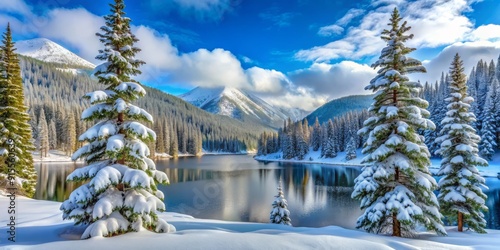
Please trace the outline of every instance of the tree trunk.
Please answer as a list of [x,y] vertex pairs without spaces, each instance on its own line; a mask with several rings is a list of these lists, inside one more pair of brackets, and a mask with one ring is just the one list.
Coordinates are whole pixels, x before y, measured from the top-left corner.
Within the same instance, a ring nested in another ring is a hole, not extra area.
[[[393,232],[392,236],[402,237],[401,236],[401,232],[400,223],[397,218],[397,214],[395,213],[394,212],[392,216],[393,224]],[[395,182],[398,183],[399,175],[399,170],[396,166],[395,171]]]
[[397,214],[395,213],[394,212],[392,216],[393,222],[393,232],[392,236],[401,237],[401,232],[400,223],[397,218]]
[[458,212],[458,230],[459,232],[463,232],[463,214],[460,212]]

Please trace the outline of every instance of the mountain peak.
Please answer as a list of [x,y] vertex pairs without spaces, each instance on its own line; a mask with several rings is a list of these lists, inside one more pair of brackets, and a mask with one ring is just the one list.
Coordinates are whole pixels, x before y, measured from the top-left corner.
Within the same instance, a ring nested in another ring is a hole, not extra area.
[[236,88],[232,87],[218,87],[214,88],[196,87],[196,88],[178,97],[196,106],[209,112],[230,117],[244,121],[251,120],[261,122],[269,126],[278,127],[282,125],[283,120],[291,116],[294,120],[303,118],[303,112],[287,111],[281,108],[275,107],[256,96]]
[[46,38],[34,38],[36,39],[25,40],[16,42],[17,53],[43,61],[48,62],[69,65],[73,67],[90,68],[95,68],[95,65],[78,56],[60,45]]

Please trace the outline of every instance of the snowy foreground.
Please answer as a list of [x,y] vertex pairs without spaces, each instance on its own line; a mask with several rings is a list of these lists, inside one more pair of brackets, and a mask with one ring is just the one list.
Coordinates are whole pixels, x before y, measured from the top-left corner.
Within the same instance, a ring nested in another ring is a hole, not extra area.
[[[305,156],[303,160],[299,160],[293,159],[287,160],[281,159],[282,152],[265,155],[267,156],[256,156],[255,159],[259,161],[275,161],[286,162],[305,163],[324,164],[329,165],[352,166],[364,166],[361,163],[363,156],[361,153],[361,149],[357,149],[357,158],[348,161],[345,159],[346,153],[344,152],[339,152],[336,158],[321,158],[320,151],[311,151]],[[497,175],[500,171],[500,152],[497,152],[489,163],[489,167],[478,167],[480,174],[485,177],[497,177]],[[441,159],[437,158],[433,158],[431,161],[431,165],[430,169],[431,173],[437,173],[440,167]]]
[[[159,216],[178,228],[176,233],[168,234],[158,234],[143,230],[137,233],[131,233],[110,238],[92,238],[88,240],[77,240],[83,231],[83,227],[74,227],[71,222],[62,220],[62,212],[58,211],[61,203],[46,201],[34,200],[21,197],[16,198],[16,243],[8,242],[6,232],[7,217],[3,214],[0,218],[0,249],[90,249],[142,249],[146,246],[150,249],[166,248],[171,249],[368,249],[372,250],[381,249],[497,249],[500,244],[500,230],[487,230],[488,234],[478,234],[470,232],[458,233],[452,228],[448,228],[449,236],[439,237],[432,234],[422,233],[411,239],[400,238],[376,235],[354,230],[349,230],[334,226],[320,228],[292,227],[283,225],[221,221],[215,220],[196,219],[190,216],[174,213],[160,213]],[[4,214],[9,200],[6,196],[0,194],[0,206]]]

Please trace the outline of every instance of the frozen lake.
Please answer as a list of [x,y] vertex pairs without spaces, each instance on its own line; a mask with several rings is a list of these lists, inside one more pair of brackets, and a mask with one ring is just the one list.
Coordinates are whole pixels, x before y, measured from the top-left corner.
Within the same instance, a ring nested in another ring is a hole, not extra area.
[[[268,223],[269,214],[279,180],[282,179],[285,197],[288,201],[293,226],[320,227],[330,225],[336,225],[348,228],[355,228],[356,219],[361,213],[359,202],[350,198],[355,179],[360,172],[360,167],[335,166],[314,164],[280,163],[276,162],[264,163],[255,161],[250,155],[224,155],[220,156],[209,156],[157,161],[157,169],[165,171],[170,179],[170,185],[158,187],[164,192],[167,211],[188,214],[198,218],[259,222]],[[39,175],[36,199],[63,201],[78,184],[65,183],[66,176],[82,164],[66,163],[46,163],[35,165]],[[487,205],[490,210],[486,215],[489,228],[500,229],[500,181],[496,178],[486,178],[489,189],[484,191],[488,196]]]

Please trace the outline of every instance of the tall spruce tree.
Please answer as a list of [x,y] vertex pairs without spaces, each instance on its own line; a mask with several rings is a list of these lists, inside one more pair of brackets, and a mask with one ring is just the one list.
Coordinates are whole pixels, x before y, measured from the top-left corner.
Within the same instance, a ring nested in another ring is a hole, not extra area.
[[173,232],[175,228],[159,218],[156,212],[165,210],[164,195],[157,187],[157,183],[168,184],[168,178],[164,172],[156,170],[155,163],[149,158],[150,152],[146,143],[154,141],[156,136],[154,132],[139,122],[153,122],[151,114],[130,103],[147,93],[132,77],[141,73],[138,67],[145,63],[135,58],[135,54],[141,50],[133,45],[139,40],[130,32],[130,18],[125,17],[123,0],[117,0],[111,5],[111,14],[105,16],[105,26],[101,27],[102,33],[96,34],[105,47],[96,58],[105,62],[94,69],[94,74],[102,85],[106,85],[106,90],[98,90],[85,95],[92,105],[81,114],[84,121],[99,121],[79,137],[80,141],[89,142],[74,153],[73,160],[83,158],[88,166],[76,170],[68,176],[67,181],[88,181],[73,192],[61,206],[64,219],[74,219],[76,223],[89,225],[81,237],[109,236],[139,230],[143,227],[156,232]]
[[416,133],[418,129],[434,129],[435,125],[427,119],[429,112],[425,109],[429,103],[417,97],[418,91],[422,87],[420,83],[409,81],[407,74],[418,72],[426,72],[420,61],[406,56],[415,49],[407,47],[403,44],[414,36],[406,34],[410,29],[407,25],[406,21],[401,24],[401,18],[397,9],[394,9],[389,22],[390,29],[382,31],[382,39],[387,42],[387,46],[383,49],[379,58],[372,66],[379,69],[378,74],[365,89],[377,92],[373,103],[369,109],[372,115],[364,123],[364,127],[357,133],[369,136],[364,145],[363,153],[368,155],[362,161],[368,165],[363,168],[362,172],[355,180],[355,188],[351,197],[361,200],[361,208],[366,210],[358,219],[357,226],[370,232],[383,233],[390,233],[394,236],[406,236],[414,234],[417,225],[423,225],[428,229],[443,235],[446,233],[441,220],[437,199],[433,192],[437,187],[436,182],[430,174],[428,168],[430,164],[430,155],[423,138]]
[[4,174],[8,174],[8,164],[12,164],[11,160],[15,159],[14,166],[15,176],[21,179],[22,186],[18,187],[21,194],[31,197],[34,196],[37,177],[36,170],[34,169],[33,158],[31,152],[35,149],[32,142],[31,126],[29,123],[30,118],[27,112],[28,108],[24,104],[24,95],[19,60],[15,52],[15,48],[9,23],[3,37],[2,44],[0,47],[0,173]]
[[447,115],[442,121],[443,129],[443,136],[436,139],[441,145],[439,152],[442,156],[441,167],[437,175],[442,177],[439,182],[439,194],[438,198],[440,203],[442,212],[450,218],[458,220],[458,231],[462,231],[463,225],[466,224],[476,232],[485,233],[484,229],[486,222],[483,218],[482,210],[488,210],[485,205],[486,195],[481,191],[481,186],[484,186],[484,178],[481,177],[476,166],[486,166],[487,162],[478,156],[477,142],[481,141],[474,128],[470,124],[475,121],[475,115],[469,110],[474,99],[467,95],[467,89],[463,63],[458,54],[456,54],[451,65],[450,72],[452,81],[450,85],[451,95],[445,100],[449,103]]
[[491,160],[494,154],[497,147],[497,116],[498,112],[497,108],[498,90],[499,86],[498,81],[495,77],[490,84],[486,99],[485,106],[483,109],[481,120],[481,140],[479,144],[479,154],[488,160]]

